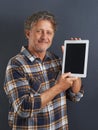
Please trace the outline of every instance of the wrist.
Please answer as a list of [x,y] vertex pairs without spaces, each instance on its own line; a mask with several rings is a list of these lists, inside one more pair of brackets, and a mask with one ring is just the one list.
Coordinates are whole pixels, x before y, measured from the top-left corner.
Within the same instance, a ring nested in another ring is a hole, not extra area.
[[71,89],[72,92],[76,94],[80,91],[81,87],[82,86],[72,86]]

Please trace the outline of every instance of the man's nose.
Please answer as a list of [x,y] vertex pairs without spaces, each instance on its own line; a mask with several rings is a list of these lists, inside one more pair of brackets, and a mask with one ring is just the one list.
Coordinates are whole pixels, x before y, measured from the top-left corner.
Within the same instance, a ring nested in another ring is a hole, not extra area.
[[44,40],[47,36],[47,33],[46,32],[42,32],[41,38],[42,37]]

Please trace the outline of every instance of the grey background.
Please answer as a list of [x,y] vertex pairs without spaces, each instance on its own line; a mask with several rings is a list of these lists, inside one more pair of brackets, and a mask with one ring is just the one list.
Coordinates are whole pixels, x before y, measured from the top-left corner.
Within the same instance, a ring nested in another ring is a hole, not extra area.
[[83,39],[89,39],[90,41],[89,55],[88,66],[88,74],[86,79],[83,79],[84,88],[85,92],[84,97],[79,103],[73,103],[68,101],[68,106],[69,126],[69,130],[98,130],[98,100],[97,102],[98,94],[98,81],[97,77],[98,73],[98,56],[97,52],[98,48],[98,0],[18,0],[0,0],[0,130],[10,130],[8,126],[7,118],[8,110],[8,100],[4,92],[3,87],[4,77],[5,73],[5,69],[9,59],[10,58],[15,55],[20,51],[22,44],[23,46],[26,42],[24,35],[23,27],[24,21],[25,20],[27,16],[31,15],[33,12],[41,10],[46,10],[50,11],[55,14],[58,24],[58,29],[55,36],[52,47],[49,49],[51,50],[57,54],[62,57],[62,54],[60,46],[62,45],[65,39],[69,39],[71,37],[80,37]]

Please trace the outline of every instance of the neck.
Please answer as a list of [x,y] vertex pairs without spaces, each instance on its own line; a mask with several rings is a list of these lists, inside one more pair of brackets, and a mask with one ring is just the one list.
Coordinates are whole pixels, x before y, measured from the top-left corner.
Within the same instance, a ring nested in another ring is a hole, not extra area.
[[34,55],[38,58],[39,58],[43,61],[44,58],[46,54],[46,51],[41,51],[43,52],[33,50],[28,47],[29,52],[33,55]]
[[46,52],[36,52],[32,54],[34,55],[38,58],[39,58],[43,61],[44,58],[46,54]]

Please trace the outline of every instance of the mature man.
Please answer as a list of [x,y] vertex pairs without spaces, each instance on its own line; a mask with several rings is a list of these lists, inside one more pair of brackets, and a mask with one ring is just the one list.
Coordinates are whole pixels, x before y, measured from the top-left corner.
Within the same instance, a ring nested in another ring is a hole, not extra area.
[[83,91],[81,85],[81,79],[79,78],[71,77],[71,73],[70,72],[60,75],[61,69],[61,61],[59,57],[54,54],[49,52],[47,49],[51,46],[52,42],[56,29],[56,21],[54,15],[49,12],[45,11],[41,11],[35,13],[31,16],[27,18],[24,28],[26,37],[28,41],[28,42],[27,46],[23,46],[20,53],[15,56],[9,60],[6,71],[5,82],[4,89],[9,99],[10,108],[9,115],[8,120],[9,118],[9,125],[11,126],[12,130],[68,130],[67,110],[66,101],[66,97],[71,100],[75,102],[80,100],[80,99],[83,95]]

